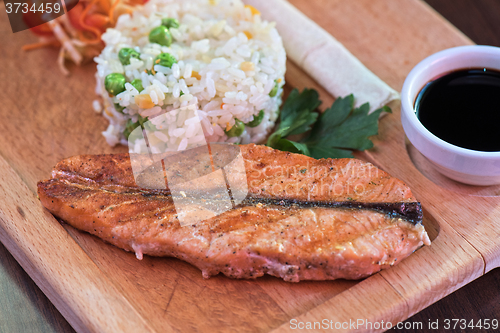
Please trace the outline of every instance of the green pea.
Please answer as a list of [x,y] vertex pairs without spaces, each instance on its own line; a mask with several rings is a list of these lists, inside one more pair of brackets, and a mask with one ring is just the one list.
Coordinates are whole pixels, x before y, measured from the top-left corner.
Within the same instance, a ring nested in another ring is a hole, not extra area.
[[248,126],[253,128],[254,127],[258,126],[262,121],[264,117],[264,110],[260,110],[260,112],[255,116],[254,114],[254,117],[252,121],[246,124]]
[[226,135],[229,137],[236,137],[240,136],[243,132],[245,128],[245,124],[239,120],[237,119],[235,119],[235,125],[230,128],[229,130],[225,131]]
[[123,133],[126,139],[128,139],[133,130],[140,125],[137,121],[135,124],[132,120],[129,119],[126,124],[126,125],[125,129]]
[[139,115],[138,116],[138,121],[134,123],[133,121],[129,119],[126,124],[126,125],[125,129],[123,133],[126,139],[128,139],[133,130],[139,126],[141,126],[147,121],[147,117],[143,117]]
[[155,57],[154,62],[155,65],[160,65],[166,67],[171,68],[174,63],[177,63],[177,59],[172,55],[169,53],[161,53]]
[[104,84],[105,88],[108,92],[110,95],[114,96],[124,91],[125,90],[125,86],[126,80],[123,74],[117,73],[111,73],[106,76]]
[[149,34],[149,40],[151,43],[155,43],[159,44],[163,46],[170,46],[172,42],[172,37],[169,31],[168,32],[168,28],[162,25],[151,30]]
[[277,93],[279,88],[278,85],[278,83],[275,79],[275,85],[271,91],[270,90],[269,96],[271,97],[275,97]]
[[118,57],[120,61],[123,65],[129,65],[130,63],[130,58],[134,58],[139,59],[140,57],[140,53],[131,48],[123,48],[119,50]]
[[119,105],[121,104],[115,103],[114,106],[116,111],[121,112],[119,113],[123,113],[123,111],[125,108],[126,107]]
[[168,28],[173,28],[177,29],[180,25],[178,20],[174,18],[163,18],[162,21],[162,25]]
[[142,83],[142,80],[138,79],[134,79],[131,83],[132,86],[140,92],[143,90],[144,90]]

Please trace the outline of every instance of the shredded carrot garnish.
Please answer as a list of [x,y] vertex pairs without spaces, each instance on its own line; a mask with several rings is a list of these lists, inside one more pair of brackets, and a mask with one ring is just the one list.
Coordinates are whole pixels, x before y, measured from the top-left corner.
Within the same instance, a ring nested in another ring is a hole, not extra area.
[[119,3],[120,3],[120,0],[115,0],[115,1],[112,5],[108,13],[108,16],[110,21],[113,26],[114,24],[114,11]]
[[226,103],[222,103],[220,107],[220,109],[223,109],[223,107],[225,104]]
[[100,42],[101,32],[100,30],[85,23],[85,18],[90,9],[93,5],[95,5],[98,0],[92,0],[91,3],[86,6],[81,15],[79,19],[79,24],[85,29],[91,32],[95,35],[94,39],[87,39],[83,34],[79,35],[80,39],[81,39],[85,42],[91,44]]
[[250,10],[252,15],[260,15],[260,11],[259,11],[254,7],[250,5],[246,5],[243,7],[251,9]]
[[[109,14],[110,9],[113,3],[112,4],[112,0],[99,0],[98,6],[99,5],[100,12]],[[83,0],[88,2],[91,0]]]
[[[23,46],[22,50],[27,51],[50,46],[58,46],[63,49],[58,58],[58,63],[63,64],[65,58],[69,56],[73,62],[79,65],[82,61],[83,57],[88,58],[101,49],[102,44],[101,37],[106,28],[114,26],[119,15],[126,13],[132,14],[135,5],[141,5],[149,0],[82,0],[76,7],[65,16],[58,18],[32,30],[36,34],[42,36],[39,42]],[[53,40],[45,37],[47,35],[54,35]],[[62,5],[66,13],[66,5],[63,1]]]
[[197,79],[197,80],[201,80],[201,75],[196,71],[192,71],[191,77],[193,77]]
[[160,61],[162,60],[158,59],[154,62],[157,64],[161,62]]
[[226,124],[226,131],[229,131],[232,127],[228,121]]
[[279,83],[283,80],[280,78],[276,80],[278,81],[277,82]]
[[62,45],[56,40],[52,40],[50,41],[43,41],[35,43],[24,45],[22,46],[22,50],[24,51],[28,51],[32,50],[49,46],[58,46]]
[[77,32],[78,36],[78,39],[82,41],[84,43],[94,45],[92,44],[97,44],[100,42],[100,38],[97,38],[89,39],[86,37],[84,35],[82,31],[78,30]]

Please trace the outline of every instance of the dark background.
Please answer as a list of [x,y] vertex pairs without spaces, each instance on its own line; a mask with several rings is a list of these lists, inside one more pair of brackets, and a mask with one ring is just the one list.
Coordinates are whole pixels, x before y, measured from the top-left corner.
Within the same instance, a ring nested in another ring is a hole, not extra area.
[[[461,330],[444,330],[443,325],[445,319],[466,319],[468,324],[472,319],[475,325],[480,319],[495,319],[500,320],[500,269],[495,269],[410,318],[405,323],[423,322],[424,323],[439,321],[441,330],[435,330],[431,332],[484,332],[480,328]],[[477,44],[500,46],[500,0],[427,0],[428,3]],[[18,287],[17,293],[23,294],[24,304],[13,304],[10,310],[18,312],[35,313],[42,317],[43,327],[26,327],[25,332],[62,332],[66,333],[74,331],[45,296],[26,274],[1,243],[0,245],[0,276],[15,281]],[[0,297],[5,294],[2,290],[2,279],[0,279]],[[0,314],[0,329],[3,333],[1,321],[7,319]],[[8,324],[5,333],[18,333],[8,329]],[[411,1],[409,0],[393,0],[397,1]],[[410,332],[413,330],[400,330]],[[9,313],[4,313],[7,317]]]

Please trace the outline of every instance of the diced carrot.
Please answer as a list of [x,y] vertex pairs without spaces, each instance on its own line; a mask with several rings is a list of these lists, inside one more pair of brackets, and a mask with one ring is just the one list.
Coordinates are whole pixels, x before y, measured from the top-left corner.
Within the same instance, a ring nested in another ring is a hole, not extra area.
[[192,71],[191,77],[193,77],[197,79],[197,80],[201,80],[201,75],[196,71]]
[[251,62],[242,62],[240,66],[241,70],[246,71],[253,71],[255,68],[254,64]]
[[254,7],[250,5],[246,5],[243,7],[248,8],[249,8],[253,16],[254,15],[260,15],[260,11],[259,11]]
[[243,32],[246,36],[248,39],[252,39],[253,37],[252,33],[251,33],[248,31],[243,31]]
[[148,109],[154,107],[155,105],[151,99],[150,95],[148,94],[143,94],[139,95],[136,95],[134,98],[135,102],[140,108],[144,109]]

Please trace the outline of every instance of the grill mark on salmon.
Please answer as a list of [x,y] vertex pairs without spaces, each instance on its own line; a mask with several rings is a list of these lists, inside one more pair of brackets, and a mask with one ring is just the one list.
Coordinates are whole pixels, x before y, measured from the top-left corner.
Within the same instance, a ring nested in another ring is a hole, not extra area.
[[[288,281],[336,279],[359,279],[398,263],[424,244],[431,244],[422,223],[421,207],[405,184],[368,163],[351,159],[329,160],[315,160],[306,156],[277,151],[264,146],[249,145],[240,147],[244,158],[249,188],[249,196],[236,207],[208,220],[182,227],[179,223],[170,190],[143,190],[135,184],[128,155],[112,155],[78,156],[61,161],[54,169],[50,180],[39,182],[38,191],[41,203],[55,215],[77,228],[95,235],[125,250],[135,252],[139,259],[144,254],[156,256],[172,256],[186,261],[201,269],[205,278],[221,273],[234,278],[255,278],[268,273]],[[314,192],[314,185],[325,178],[332,180],[330,189],[324,184],[325,192]],[[303,189],[295,192],[276,189],[278,184],[293,185],[300,182]],[[336,184],[344,184],[344,192],[334,191]],[[364,191],[354,191],[356,185],[364,186]],[[288,165],[292,171],[277,173]],[[211,147],[216,159],[217,148]],[[362,171],[351,172],[354,167]]]
[[283,206],[292,206],[298,208],[310,208],[314,207],[331,208],[346,208],[372,210],[384,213],[390,216],[403,219],[413,224],[417,224],[422,222],[423,216],[421,205],[419,202],[383,203],[373,202],[366,203],[349,201],[347,202],[323,202],[319,201],[315,202],[307,201],[302,201],[286,199],[275,199],[265,198],[247,197],[240,205],[246,205],[269,204]]

